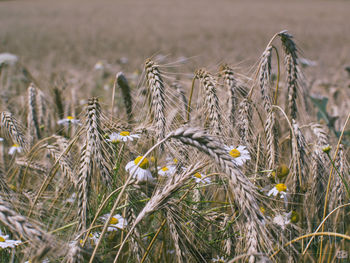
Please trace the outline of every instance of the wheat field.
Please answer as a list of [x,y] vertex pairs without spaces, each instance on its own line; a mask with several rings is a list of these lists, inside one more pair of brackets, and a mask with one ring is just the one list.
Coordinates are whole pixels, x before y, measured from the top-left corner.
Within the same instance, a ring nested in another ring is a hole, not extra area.
[[344,23],[349,5],[348,1],[266,1],[220,1],[209,10],[210,0],[200,3],[183,1],[172,4],[155,0],[139,3],[132,1],[63,1],[58,3],[39,1],[6,1],[0,2],[0,241],[0,262],[169,262],[350,262],[349,184],[350,102],[349,36]]

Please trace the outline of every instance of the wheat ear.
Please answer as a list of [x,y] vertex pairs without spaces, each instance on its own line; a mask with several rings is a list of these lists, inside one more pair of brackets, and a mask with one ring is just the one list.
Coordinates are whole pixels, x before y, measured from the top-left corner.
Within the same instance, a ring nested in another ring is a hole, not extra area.
[[291,119],[296,119],[297,115],[297,95],[299,83],[298,82],[298,77],[299,71],[297,59],[298,59],[297,49],[295,44],[293,40],[293,36],[284,31],[278,34],[280,36],[281,40],[285,53],[285,62],[287,74],[288,101],[289,112]]
[[126,111],[128,121],[131,122],[132,120],[132,103],[131,90],[127,80],[125,76],[122,72],[118,72],[116,76],[116,79],[118,86],[121,90],[124,103]]
[[[0,197],[0,219],[1,223],[7,227],[16,235],[24,238],[30,241],[30,243],[34,245],[36,252],[36,258],[43,258],[44,256],[55,248],[54,238],[43,230],[29,222],[28,218],[19,214],[13,210],[10,204],[4,201]],[[62,252],[64,251],[64,247],[62,247]]]
[[175,81],[172,85],[173,88],[175,88],[177,93],[181,100],[181,102],[183,106],[182,114],[184,121],[186,118],[188,107],[188,102],[184,91],[182,87],[179,82]]
[[204,102],[205,108],[208,113],[209,123],[208,122],[209,129],[213,134],[218,136],[222,135],[221,130],[222,130],[221,126],[221,122],[219,102],[216,92],[213,75],[212,77],[207,71],[201,69],[196,72],[196,78],[198,78],[205,91],[205,97]]
[[221,70],[223,77],[224,84],[226,88],[228,95],[228,100],[229,118],[232,129],[235,125],[235,118],[237,103],[237,93],[236,95],[237,89],[237,82],[234,76],[234,71],[227,65],[223,65],[221,69]]
[[32,141],[35,137],[35,139],[39,139],[40,137],[40,131],[38,119],[37,110],[37,98],[36,100],[37,95],[37,91],[33,83],[32,82],[28,88],[28,113],[27,117],[28,133],[28,141]]
[[26,151],[27,151],[28,146],[21,126],[18,122],[12,115],[11,113],[7,112],[1,112],[0,118],[1,124],[1,129],[5,128],[7,133],[8,133],[13,142],[17,144],[21,147]]
[[252,113],[251,101],[247,98],[244,98],[239,105],[238,119],[238,123],[237,128],[238,126],[239,143],[242,145],[247,145],[249,144],[252,137],[252,134],[250,128],[251,127]]
[[105,143],[103,139],[101,128],[101,116],[100,107],[97,98],[92,98],[88,101],[86,122],[84,126],[86,130],[86,139],[82,151],[80,162],[80,167],[78,179],[78,208],[79,220],[78,231],[86,230],[87,211],[88,199],[91,179],[93,171],[93,162],[99,168],[101,177],[105,185],[110,185],[110,178],[108,166],[105,165],[108,160],[104,158],[105,153],[103,149]]
[[[148,87],[151,93],[151,102],[154,114],[154,118],[156,127],[156,135],[158,141],[162,140],[165,136],[165,126],[166,122],[165,115],[165,110],[164,87],[164,83],[161,76],[158,66],[154,61],[148,59],[145,63],[145,68]],[[164,147],[162,146],[159,148],[161,149]]]

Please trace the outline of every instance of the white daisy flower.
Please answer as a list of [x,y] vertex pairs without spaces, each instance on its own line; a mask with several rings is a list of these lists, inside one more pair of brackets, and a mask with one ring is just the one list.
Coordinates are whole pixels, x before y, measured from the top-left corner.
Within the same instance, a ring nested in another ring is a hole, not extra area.
[[287,193],[287,188],[285,184],[281,183],[280,184],[276,184],[268,193],[267,196],[272,196],[270,195],[277,196],[279,193],[281,199],[282,198],[283,198],[285,202],[286,207],[288,202]]
[[57,124],[62,125],[76,124],[78,125],[80,124],[80,120],[76,119],[72,116],[67,116],[67,118],[63,119],[57,121]]
[[168,166],[158,167],[158,174],[161,176],[165,176],[163,177],[168,176],[166,177],[173,175],[175,173],[176,169],[176,167],[172,165],[166,165]]
[[242,166],[246,161],[251,159],[250,156],[249,152],[246,148],[246,146],[238,146],[236,149],[235,147],[231,145],[232,146],[225,146],[225,149],[228,150],[230,156],[234,158],[233,159],[234,163],[238,166]]
[[[91,245],[93,245],[97,244],[100,234],[99,232],[94,232],[96,233],[90,233],[88,237],[89,242],[90,240]],[[83,244],[83,239],[80,239],[80,244]]]
[[282,199],[284,194],[285,196],[286,194],[287,188],[285,184],[281,183],[280,184],[276,184],[268,193],[267,196],[272,196],[270,195],[277,196],[279,193]]
[[273,223],[274,223],[282,228],[283,231],[287,225],[291,223],[291,214],[293,213],[289,212],[289,213],[285,213],[285,215],[280,215],[282,214],[276,215],[273,219]]
[[0,229],[0,247],[2,248],[6,248],[10,247],[13,248],[19,244],[23,242],[19,240],[11,240],[9,239],[9,235],[3,235]]
[[0,142],[4,141],[4,140],[1,136],[0,138]]
[[210,178],[205,175],[198,172],[194,174],[193,177],[195,179],[196,183],[202,183],[207,184],[211,182]]
[[213,258],[212,261],[213,262],[215,262],[224,263],[228,261],[224,259],[226,258],[217,256],[217,258]]
[[131,133],[127,131],[123,131],[119,133],[115,133],[115,132],[109,135],[109,139],[106,140],[113,143],[117,143],[121,141],[125,142],[128,141],[133,141],[135,137],[136,138],[140,138],[140,135],[138,134],[129,134]]
[[11,66],[16,64],[18,61],[18,56],[15,55],[10,53],[0,53],[0,66],[4,64],[4,65],[8,64],[6,65],[11,65]]
[[[119,229],[123,229],[127,226],[127,222],[125,218],[118,214],[116,214],[110,219],[109,226],[107,230],[108,231],[116,231]],[[101,218],[105,221],[109,218],[110,214],[109,213],[104,215]]]
[[[45,259],[40,262],[44,263],[49,263],[49,259]],[[32,263],[32,262],[30,259],[29,261],[25,261],[24,263]]]
[[94,70],[104,70],[105,66],[103,61],[98,61],[94,66]]
[[21,147],[17,144],[15,144],[11,146],[8,153],[11,155],[15,154],[16,152],[21,153],[22,151],[22,147]]
[[76,199],[76,193],[73,193],[68,199],[67,198],[65,202],[68,203],[74,203]]
[[143,158],[145,159],[139,164],[140,160],[144,157],[142,156],[138,156],[135,160],[130,162],[125,166],[125,170],[129,172],[137,181],[142,182],[154,182],[155,180],[152,176],[152,175],[149,169],[149,162],[147,158]]

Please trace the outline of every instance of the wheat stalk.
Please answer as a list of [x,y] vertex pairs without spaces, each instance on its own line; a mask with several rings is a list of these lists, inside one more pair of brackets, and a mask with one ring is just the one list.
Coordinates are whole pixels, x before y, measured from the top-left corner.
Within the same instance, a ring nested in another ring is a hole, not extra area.
[[[165,136],[165,127],[166,123],[165,114],[165,110],[164,87],[164,83],[157,65],[156,63],[149,59],[145,63],[145,69],[148,87],[151,92],[151,102],[154,113],[154,117],[156,129],[156,136],[158,141],[161,141]],[[160,148],[162,151],[162,146]]]
[[116,78],[117,83],[122,92],[122,95],[126,111],[128,121],[131,122],[133,116],[132,113],[132,103],[131,90],[127,80],[125,76],[122,72],[118,72],[120,73],[117,73]]
[[186,119],[187,112],[188,108],[188,102],[184,91],[182,87],[179,82],[175,81],[172,85],[173,88],[175,88],[177,93],[181,100],[181,102],[183,105],[182,115],[184,120]]
[[28,146],[21,126],[17,120],[13,117],[11,113],[7,112],[1,112],[0,118],[1,124],[1,129],[5,128],[7,133],[8,133],[14,143],[18,144],[19,146],[23,148],[24,151],[27,151]]
[[250,129],[251,125],[252,117],[252,111],[251,102],[248,98],[244,98],[239,105],[238,122],[237,128],[238,126],[239,143],[242,145],[248,145],[250,142],[251,137],[252,139],[252,134]]
[[105,186],[110,185],[110,176],[108,166],[108,158],[105,158],[105,152],[103,149],[105,143],[103,139],[101,128],[101,118],[100,107],[97,98],[92,98],[88,101],[86,122],[84,126],[86,130],[86,140],[81,154],[78,184],[78,208],[79,220],[78,231],[86,230],[87,209],[90,186],[93,170],[93,162],[99,168],[101,177]]
[[208,113],[209,122],[208,125],[213,134],[218,136],[222,135],[221,130],[221,119],[220,114],[219,101],[217,96],[214,82],[214,78],[206,71],[202,69],[201,69],[196,72],[196,78],[198,78],[205,91],[205,97],[204,102],[205,108]]
[[37,92],[35,87],[33,83],[32,82],[28,88],[28,114],[27,118],[28,128],[28,140],[32,143],[34,139],[39,139],[40,137],[40,130],[38,121],[37,108],[37,104],[36,106],[37,101],[36,96],[37,98]]
[[299,71],[297,59],[298,59],[297,50],[296,46],[293,40],[293,36],[284,31],[283,31],[278,34],[281,39],[282,45],[284,49],[285,53],[285,62],[287,74],[288,101],[289,112],[291,119],[296,119],[298,110],[297,107],[297,94],[299,85],[298,81],[298,77]]
[[227,65],[223,65],[221,69],[221,74],[223,74],[223,78],[224,84],[226,87],[228,99],[229,118],[232,129],[235,125],[235,115],[237,103],[237,96],[236,92],[237,88],[237,82],[234,76],[234,71]]

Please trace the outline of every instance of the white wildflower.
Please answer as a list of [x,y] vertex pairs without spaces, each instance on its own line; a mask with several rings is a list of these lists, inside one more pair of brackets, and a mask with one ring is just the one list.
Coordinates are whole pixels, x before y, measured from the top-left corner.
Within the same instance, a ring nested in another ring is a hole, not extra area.
[[246,161],[251,159],[250,156],[249,152],[246,148],[246,146],[238,146],[237,148],[231,145],[232,146],[225,146],[225,148],[229,153],[230,156],[234,158],[233,159],[234,163],[238,166],[242,166]]

